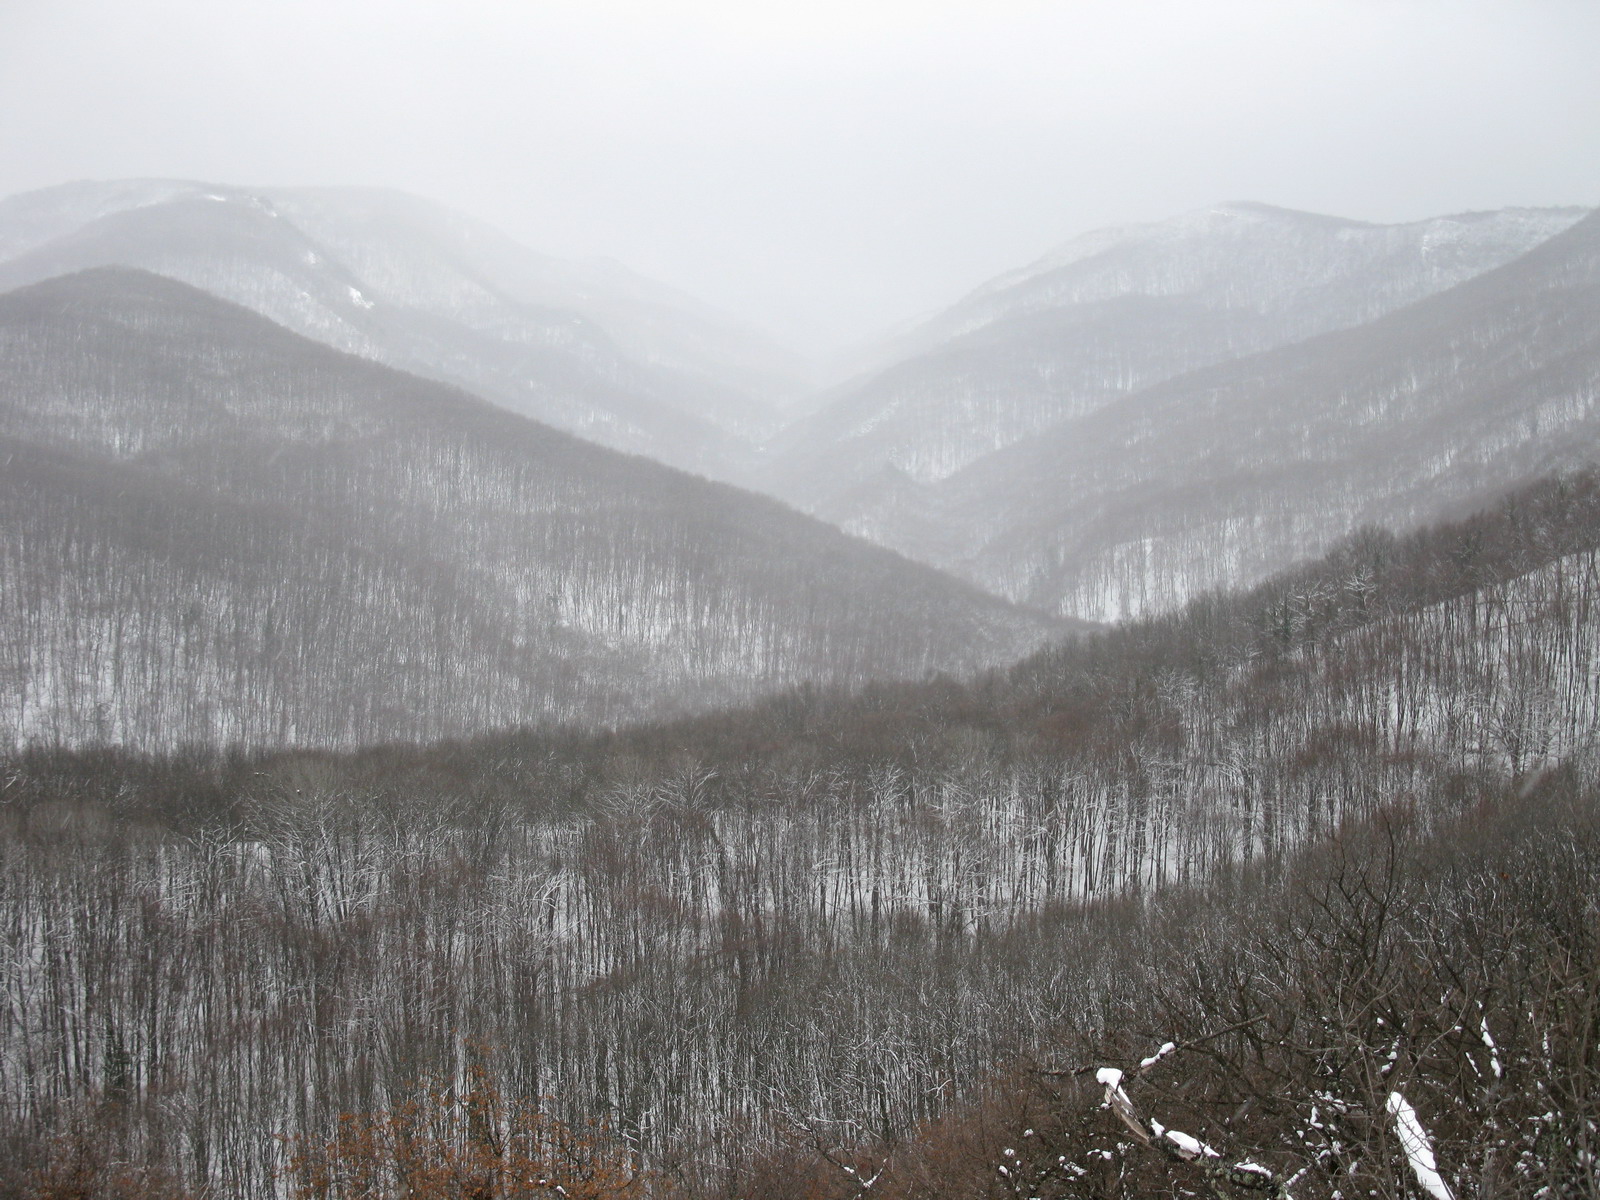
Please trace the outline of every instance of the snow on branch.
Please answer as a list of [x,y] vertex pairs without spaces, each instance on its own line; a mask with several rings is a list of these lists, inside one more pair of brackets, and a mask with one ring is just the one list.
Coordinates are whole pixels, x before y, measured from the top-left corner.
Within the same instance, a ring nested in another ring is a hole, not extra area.
[[1153,1054],[1141,1060],[1139,1066],[1141,1072],[1158,1063],[1161,1059],[1174,1052],[1177,1048],[1174,1042],[1168,1040]]
[[1420,1185],[1436,1200],[1454,1200],[1453,1193],[1438,1171],[1431,1140],[1412,1107],[1399,1092],[1392,1092],[1388,1098],[1387,1109],[1394,1117],[1397,1131],[1403,1148]]
[[[1167,1127],[1152,1117],[1147,1130],[1123,1085],[1125,1074],[1120,1068],[1106,1066],[1096,1069],[1095,1078],[1105,1089],[1103,1105],[1113,1111],[1143,1146],[1160,1150],[1170,1160],[1196,1167],[1214,1180],[1223,1181],[1248,1190],[1263,1191],[1290,1200],[1287,1188],[1270,1169],[1250,1160],[1228,1165],[1217,1150],[1187,1133]],[[1175,1045],[1169,1042],[1140,1064],[1141,1072],[1175,1050]]]

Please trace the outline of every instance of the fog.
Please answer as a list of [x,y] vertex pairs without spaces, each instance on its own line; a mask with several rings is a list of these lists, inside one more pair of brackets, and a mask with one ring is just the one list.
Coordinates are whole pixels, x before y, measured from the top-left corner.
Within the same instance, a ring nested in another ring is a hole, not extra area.
[[1384,222],[1513,204],[1584,204],[1600,200],[1600,7],[1582,0],[1389,0],[1062,3],[628,2],[489,3],[484,0],[280,0],[250,7],[191,0],[0,0],[0,193],[82,178],[169,176],[258,185],[362,184],[403,188],[475,213],[550,254],[611,256],[811,349],[833,349],[947,303],[975,284],[1096,225],[1160,218],[1218,200],[1248,199]]

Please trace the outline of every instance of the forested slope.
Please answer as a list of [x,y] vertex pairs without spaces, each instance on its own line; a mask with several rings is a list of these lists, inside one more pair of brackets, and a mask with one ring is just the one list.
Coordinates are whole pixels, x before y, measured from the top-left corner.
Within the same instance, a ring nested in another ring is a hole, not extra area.
[[1064,628],[757,497],[589,445],[451,389],[328,349],[189,287],[142,273],[102,269],[0,296],[0,505],[8,535],[0,552],[0,728],[6,740],[108,741],[154,749],[183,743],[324,746],[458,734],[556,718],[607,720],[704,707],[802,680],[855,681],[1004,662]]
[[1600,451],[1600,216],[1590,216],[1516,261],[1367,324],[1173,379],[983,460],[943,482],[937,492],[945,564],[1003,594],[1057,611],[1107,619],[1169,609],[1207,588],[1249,584],[1371,522],[1403,529],[1472,505],[1546,471],[1589,461]]
[[[1205,1185],[1191,1164],[1142,1147],[1078,1085],[1044,1094],[1005,1082],[1012,1069],[1125,1067],[1144,1139],[1155,1116],[1220,1146],[1230,1168],[1258,1151],[1272,1187],[1310,1163],[1294,1195],[1327,1196],[1350,1180],[1398,1196],[1410,1177],[1383,1099],[1392,1086],[1424,1113],[1453,1181],[1485,1175],[1484,1140],[1506,1148],[1493,1177],[1511,1195],[1575,1186],[1585,1165],[1563,1147],[1579,1097],[1541,1102],[1538,1084],[1592,1090],[1593,847],[1600,706],[1600,478],[1591,472],[1544,482],[1467,521],[1399,538],[1368,530],[1294,575],[1034,656],[1008,673],[834,692],[806,688],[734,712],[603,735],[525,732],[425,748],[223,757],[28,752],[5,759],[0,887],[13,1000],[0,1013],[0,1084],[19,1173],[147,1169],[172,1194],[206,1183],[232,1196],[303,1184],[305,1195],[346,1196],[327,1175],[295,1175],[292,1149],[332,1139],[340,1111],[384,1117],[410,1096],[464,1147],[485,1146],[485,1094],[529,1100],[573,1126],[591,1118],[646,1191],[770,1196],[1118,1195],[1118,1188]],[[372,1166],[360,1145],[333,1141],[320,1161]],[[1572,916],[1540,917],[1544,893],[1575,900]],[[1504,1086],[1474,1025],[1480,1016],[1499,1047]],[[1338,988],[1357,949],[1376,965]],[[556,1162],[549,1177],[584,1195],[579,1177]],[[1535,891],[1495,893],[1519,869]],[[455,1086],[454,1100],[418,1089],[429,1078]],[[1181,1050],[1137,1069],[1169,1037]],[[1564,962],[1546,994],[1525,990]]]
[[847,528],[941,561],[940,531],[965,520],[962,513],[938,513],[919,531],[908,526],[931,486],[992,453],[1094,412],[1167,379],[1336,330],[1358,326],[1511,261],[1580,219],[1583,210],[1508,210],[1441,217],[1399,225],[1378,225],[1248,203],[1221,204],[1162,222],[1106,229],[1084,235],[1041,261],[990,282],[881,352],[890,360],[860,380],[840,388],[819,411],[787,429],[773,443],[781,492]]
[[1017,1056],[982,1089],[908,1137],[885,1137],[860,1125],[789,1138],[739,1171],[740,1191],[763,1198],[1096,1198],[1189,1195],[1334,1199],[1356,1193],[1400,1197],[1587,1197],[1600,1188],[1594,1142],[1600,1118],[1600,1068],[1594,1057],[1594,999],[1600,959],[1593,909],[1600,887],[1600,838],[1593,779],[1557,771],[1480,800],[1460,817],[1419,821],[1414,807],[1397,805],[1305,851],[1153,897],[1150,903],[1096,905],[1081,914],[1059,948],[1074,968],[1061,982],[1085,993],[1079,1013],[1036,1053]]

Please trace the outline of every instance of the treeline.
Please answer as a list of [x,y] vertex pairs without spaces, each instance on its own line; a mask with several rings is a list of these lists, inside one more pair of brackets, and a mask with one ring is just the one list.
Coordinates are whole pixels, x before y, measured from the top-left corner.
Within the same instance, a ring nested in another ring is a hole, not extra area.
[[[1377,822],[1404,829],[1425,858],[1434,833],[1558,786],[1580,807],[1593,801],[1600,625],[1600,476],[1549,480],[1482,516],[1403,539],[1365,532],[1327,559],[1241,597],[1208,596],[1175,617],[1129,625],[978,679],[797,692],[716,716],[601,735],[552,728],[422,748],[395,746],[342,755],[22,751],[4,760],[0,889],[7,996],[0,1010],[0,1095],[19,1183],[73,1155],[61,1131],[92,1129],[81,1144],[180,1188],[247,1196],[291,1189],[289,1145],[338,1137],[339,1114],[393,1114],[430,1082],[489,1072],[496,1093],[535,1105],[565,1129],[599,1121],[611,1148],[660,1190],[736,1194],[866,1178],[870,1155],[925,1141],[932,1155],[982,1083],[1055,1047],[1122,1066],[1147,1034],[1182,1043],[1214,1031],[1213,1010],[1145,1010],[1163,970],[1189,986],[1175,917],[1161,970],[1137,966],[1158,914],[1194,913],[1209,940],[1201,960],[1250,967],[1248,921],[1303,849]],[[1139,1113],[1221,1142],[1216,1130],[1139,1078],[1127,1090]],[[1227,923],[1203,905],[1265,880]],[[1488,1009],[1492,1036],[1522,1027]],[[1107,1050],[1090,1029],[1132,1032]]]

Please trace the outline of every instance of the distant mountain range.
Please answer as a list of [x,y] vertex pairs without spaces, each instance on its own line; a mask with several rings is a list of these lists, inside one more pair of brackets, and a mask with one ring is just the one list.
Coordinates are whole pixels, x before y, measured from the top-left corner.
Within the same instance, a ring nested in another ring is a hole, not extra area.
[[871,519],[860,508],[886,476],[933,483],[992,452],[1065,420],[1086,415],[1117,398],[1191,370],[1361,323],[1505,263],[1580,219],[1584,209],[1504,210],[1385,227],[1250,204],[1230,203],[1160,223],[1110,229],[1086,235],[1031,266],[992,281],[916,330],[876,351],[887,363],[785,433],[778,444],[784,486],[793,497],[841,520]]
[[1362,524],[1408,529],[1484,504],[1521,481],[1600,459],[1600,215],[1596,213],[1513,262],[1367,324],[1178,377],[980,461],[940,485],[942,510],[973,515],[962,531],[977,535],[961,550],[963,571],[1002,592],[1054,610],[1108,618],[1173,608],[1199,591],[1255,582],[1290,562],[1317,554]]
[[[1092,622],[1170,610],[1203,589],[1251,584],[1372,522],[1403,528],[1448,516],[1541,473],[1600,458],[1594,399],[1600,379],[1600,218],[1580,209],[1509,209],[1384,227],[1245,203],[1086,235],[873,351],[881,366],[824,396],[798,400],[807,366],[688,297],[610,264],[556,260],[431,203],[388,191],[235,188],[170,180],[66,185],[0,202],[0,317],[0,491],[8,523],[0,725],[21,736],[322,744],[437,736],[550,717],[604,722],[701,708],[802,680],[843,682],[994,665]],[[803,518],[780,503],[668,468],[757,487],[822,519]]]
[[1594,224],[1582,209],[1509,210],[1384,227],[1235,203],[1157,224],[1092,233],[1029,268],[998,279],[887,349],[903,357],[848,388],[776,439],[770,477],[777,492],[834,523],[1030,604],[1100,620],[1171,608],[1200,588],[1247,583],[1323,548],[1364,520],[1411,524],[1526,477],[1525,472],[1600,454],[1590,426],[1592,337],[1600,318],[1587,284]]
[[779,419],[774,403],[800,388],[801,362],[687,296],[604,261],[571,262],[536,253],[482,223],[402,193],[354,189],[246,189],[177,180],[69,184],[0,201],[0,291],[99,265],[136,267],[166,275],[244,305],[299,333],[392,366],[466,388],[502,406],[603,444],[723,479],[747,470],[754,442],[771,431]]
[[801,681],[843,683],[1002,663],[1069,630],[759,497],[587,443],[437,383],[334,350],[197,289],[140,271],[101,267],[0,295],[0,519],[9,534],[0,550],[0,729],[11,739],[172,746],[183,742],[324,745],[439,737],[553,718],[604,722],[699,709]]

